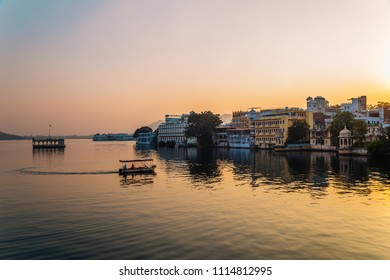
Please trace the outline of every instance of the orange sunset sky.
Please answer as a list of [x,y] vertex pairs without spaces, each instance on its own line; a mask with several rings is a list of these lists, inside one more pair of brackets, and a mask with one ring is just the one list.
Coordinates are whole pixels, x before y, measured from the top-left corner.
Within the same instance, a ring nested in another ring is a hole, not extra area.
[[381,101],[390,101],[390,2],[386,0],[234,0],[163,0],[114,1],[88,0],[73,1],[59,0],[0,0],[0,131],[22,135],[48,134],[48,125],[52,123],[52,134],[62,135],[125,132],[132,133],[136,128],[164,118],[165,114],[180,114],[193,110],[197,112],[208,110],[221,114],[257,106],[262,108],[291,106],[306,107],[306,97],[321,95],[327,98],[331,105],[346,102],[348,98],[367,95],[369,105]]

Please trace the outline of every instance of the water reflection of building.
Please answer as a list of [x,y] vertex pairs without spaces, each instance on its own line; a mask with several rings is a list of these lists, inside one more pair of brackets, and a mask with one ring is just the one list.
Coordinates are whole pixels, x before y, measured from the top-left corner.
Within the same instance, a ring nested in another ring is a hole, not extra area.
[[64,149],[33,149],[33,159],[36,160],[40,160],[44,158],[44,159],[55,160],[57,161],[64,158]]
[[339,170],[341,178],[346,182],[354,183],[357,181],[361,182],[369,180],[368,179],[368,161],[367,157],[340,156],[339,159],[339,166],[340,166]]
[[196,148],[180,148],[164,147],[159,147],[157,150],[157,155],[159,159],[166,161],[170,161],[174,160],[181,161],[185,161],[187,160],[189,151],[193,150],[194,149],[196,150]]
[[309,181],[316,187],[327,187],[329,184],[329,172],[331,169],[332,158],[336,157],[336,155],[332,153],[329,153],[314,152],[310,153],[310,162]]
[[[300,152],[278,153],[273,151],[244,149],[213,149],[205,150],[194,148],[183,149],[167,148],[158,149],[158,156],[166,162],[167,173],[174,175],[179,172],[181,176],[189,176],[195,188],[214,188],[223,180],[225,175],[231,174],[233,179],[237,184],[250,187],[261,187],[288,192],[304,192],[316,197],[321,197],[327,194],[327,187],[331,186],[342,193],[351,192],[366,195],[369,191],[369,170],[367,157],[358,157],[340,156],[336,153],[316,152]],[[377,166],[375,170],[382,176],[380,180],[388,182],[390,175],[390,167]]]
[[317,197],[322,196],[326,194],[323,188],[329,186],[329,171],[331,168],[332,158],[336,158],[336,154],[326,153],[316,153],[304,152],[306,153],[293,152],[286,154],[282,154],[269,151],[237,150],[231,149],[228,154],[234,165],[233,172],[234,178],[241,181],[245,180],[250,181],[250,185],[260,187],[265,185],[272,188],[292,192],[306,190]]
[[214,183],[222,180],[222,174],[217,161],[217,155],[216,157],[217,150],[213,149],[199,149],[194,147],[186,148],[180,148],[160,147],[157,152],[157,155],[160,160],[164,160],[166,164],[166,172],[172,174],[177,173],[175,172],[187,173],[192,180],[195,187],[200,188],[207,187],[206,185],[210,183]]

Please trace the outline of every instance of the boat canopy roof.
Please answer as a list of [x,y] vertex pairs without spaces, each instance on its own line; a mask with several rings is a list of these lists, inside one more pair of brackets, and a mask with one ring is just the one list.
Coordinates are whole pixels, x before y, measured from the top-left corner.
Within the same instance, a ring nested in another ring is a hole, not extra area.
[[134,160],[120,160],[118,161],[122,163],[129,162],[140,162],[153,161],[153,159],[138,159]]

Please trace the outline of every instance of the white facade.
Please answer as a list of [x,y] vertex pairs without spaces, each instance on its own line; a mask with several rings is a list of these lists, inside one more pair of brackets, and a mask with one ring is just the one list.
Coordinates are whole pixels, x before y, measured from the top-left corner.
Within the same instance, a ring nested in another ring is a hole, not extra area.
[[151,145],[151,141],[152,142],[155,135],[154,132],[150,132],[146,133],[140,133],[139,132],[138,137],[136,141],[136,144],[141,145]]
[[188,114],[184,114],[180,115],[165,115],[165,122],[160,124],[158,128],[158,137],[157,142],[164,142],[173,141],[177,143],[175,144],[181,145],[186,143],[185,131],[188,125]]
[[315,113],[321,113],[325,114],[326,113],[326,109],[329,107],[329,103],[324,97],[320,96],[318,96],[313,99],[313,98],[309,96],[306,100],[307,100],[307,111],[309,111]]
[[[379,124],[383,124],[383,121],[382,123],[379,117],[366,117],[361,120],[364,120],[367,125],[372,126],[378,126]],[[359,118],[355,118],[358,119],[359,121]]]
[[367,105],[367,98],[366,96],[362,96],[357,98],[353,98],[349,99],[352,101],[349,103],[341,103],[341,110],[345,112],[352,112],[350,113],[361,112],[366,111]]

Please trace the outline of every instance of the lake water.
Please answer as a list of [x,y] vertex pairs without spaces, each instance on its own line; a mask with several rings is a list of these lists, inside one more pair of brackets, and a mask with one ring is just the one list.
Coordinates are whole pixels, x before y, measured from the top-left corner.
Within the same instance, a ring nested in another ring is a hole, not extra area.
[[[0,259],[390,259],[390,161],[358,157],[341,157],[333,153],[280,153],[239,149],[222,149],[200,150],[188,148],[137,149],[134,142],[94,142],[90,140],[67,140],[65,151],[32,150],[31,141],[0,141]],[[157,166],[155,174],[123,178],[117,172],[119,159],[149,158],[153,158]]]

